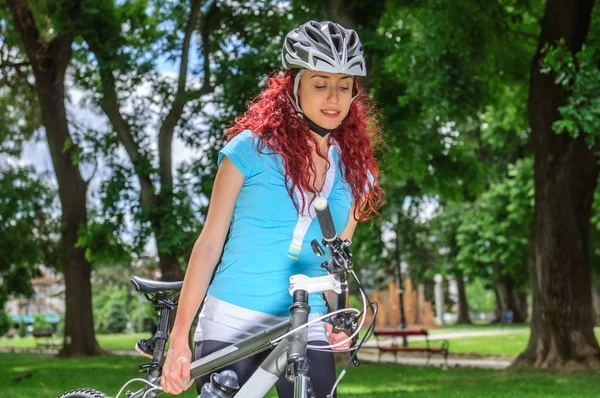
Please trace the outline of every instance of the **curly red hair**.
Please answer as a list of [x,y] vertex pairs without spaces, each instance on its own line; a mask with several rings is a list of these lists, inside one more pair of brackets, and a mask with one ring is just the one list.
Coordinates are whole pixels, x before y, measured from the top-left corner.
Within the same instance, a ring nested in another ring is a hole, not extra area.
[[[294,190],[298,187],[307,192],[317,193],[316,188],[310,184],[310,174],[304,171],[309,170],[316,175],[315,165],[311,162],[311,149],[318,146],[317,139],[310,134],[308,125],[297,113],[293,107],[288,96],[293,96],[293,81],[299,69],[288,70],[282,75],[276,74],[268,79],[266,88],[254,99],[245,113],[235,119],[235,124],[225,132],[229,141],[244,130],[250,130],[260,138],[259,151],[267,147],[282,157],[285,168],[289,196],[298,210],[307,204],[295,201]],[[331,132],[330,136],[339,144],[344,168],[343,177],[350,187],[356,204],[354,216],[358,221],[364,221],[375,215],[383,200],[383,191],[378,183],[379,169],[374,157],[373,148],[381,139],[381,132],[370,107],[368,97],[361,89],[358,79],[354,79],[353,95],[360,94],[354,100],[347,115],[339,126]],[[369,178],[369,173],[373,176],[373,182]]]

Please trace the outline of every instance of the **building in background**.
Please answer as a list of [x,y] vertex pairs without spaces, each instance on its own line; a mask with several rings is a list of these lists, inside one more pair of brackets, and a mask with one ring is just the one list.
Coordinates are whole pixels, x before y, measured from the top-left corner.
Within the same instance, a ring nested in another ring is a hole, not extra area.
[[29,325],[33,324],[35,315],[41,315],[45,320],[51,324],[53,331],[56,331],[56,326],[65,312],[65,289],[63,276],[48,268],[41,267],[41,277],[30,280],[34,290],[34,296],[30,298],[15,298],[8,301],[6,305],[5,310],[13,320],[15,328],[23,321]]

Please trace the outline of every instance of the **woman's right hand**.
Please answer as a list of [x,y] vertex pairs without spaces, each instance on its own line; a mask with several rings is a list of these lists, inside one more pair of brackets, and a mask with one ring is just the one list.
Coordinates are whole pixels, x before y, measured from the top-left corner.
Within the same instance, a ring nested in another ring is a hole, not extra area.
[[190,376],[191,350],[187,344],[183,345],[172,344],[169,349],[167,355],[163,368],[161,383],[164,392],[175,395],[177,395],[186,390],[194,383],[190,383]]

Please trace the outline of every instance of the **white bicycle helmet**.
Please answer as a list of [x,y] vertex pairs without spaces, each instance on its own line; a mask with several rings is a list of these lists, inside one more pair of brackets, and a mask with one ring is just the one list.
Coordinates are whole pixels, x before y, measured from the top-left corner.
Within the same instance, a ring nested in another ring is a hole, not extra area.
[[337,23],[326,21],[321,22],[310,21],[291,31],[287,34],[284,42],[282,54],[282,62],[285,69],[297,68],[334,73],[339,73],[357,76],[366,76],[366,70],[363,47],[357,34],[354,30],[345,28]]
[[311,129],[322,136],[328,134],[330,130],[322,128],[306,117],[299,105],[298,96],[298,89],[301,77],[305,70],[310,70],[359,76],[366,76],[366,66],[363,48],[357,33],[351,29],[347,29],[336,23],[328,21],[319,22],[315,21],[309,21],[286,34],[282,51],[282,64],[285,69],[300,69],[295,78],[293,91],[294,95],[290,100],[295,109],[308,123]]

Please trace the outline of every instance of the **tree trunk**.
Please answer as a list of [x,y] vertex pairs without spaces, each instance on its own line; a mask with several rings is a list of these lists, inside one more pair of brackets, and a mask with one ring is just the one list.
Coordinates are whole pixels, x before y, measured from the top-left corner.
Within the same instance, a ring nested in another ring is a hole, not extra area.
[[61,351],[62,356],[89,356],[101,354],[101,350],[96,341],[94,332],[91,299],[90,264],[85,258],[84,249],[74,247],[77,241],[79,228],[87,223],[87,184],[83,179],[77,166],[73,162],[74,147],[67,148],[66,142],[71,141],[65,107],[64,79],[66,70],[71,58],[72,37],[59,35],[49,43],[43,42],[28,4],[23,0],[10,0],[9,4],[18,30],[33,69],[42,118],[59,189],[59,195],[62,209],[61,228],[66,294],[66,307],[64,345]]
[[528,308],[527,301],[528,293],[526,292],[515,292],[516,303],[517,307],[519,310],[522,318],[522,322],[525,323],[529,322],[528,317]]
[[522,311],[518,300],[517,293],[514,288],[514,280],[509,276],[503,274],[502,269],[503,267],[499,264],[495,263],[493,267],[493,275],[497,297],[497,316],[499,321],[502,312],[508,310],[513,312],[513,323],[524,323],[526,319]]
[[494,314],[495,318],[491,321],[492,324],[499,323],[501,319],[502,308],[502,304],[499,295],[497,286],[494,283],[494,287],[495,305]]
[[[86,197],[87,185],[82,178],[78,168],[73,164],[71,159],[72,151],[63,152],[64,143],[69,135],[64,106],[64,87],[62,81],[56,81],[55,85],[49,82],[37,84],[39,94],[42,117],[59,187],[59,193],[62,211],[62,221],[61,230],[64,256],[63,261],[63,268],[65,279],[65,294],[66,304],[64,344],[60,354],[64,356],[90,356],[100,354],[101,350],[95,338],[93,321],[91,295],[91,265],[85,258],[84,249],[75,247],[78,237],[79,227],[87,223]],[[37,77],[39,83],[41,79]]]
[[459,270],[455,275],[457,283],[458,297],[458,313],[457,324],[470,324],[472,323],[469,316],[469,308],[467,298],[463,272]]
[[558,108],[565,104],[569,93],[564,87],[555,84],[555,75],[540,73],[541,51],[545,46],[555,44],[561,37],[572,54],[578,52],[586,41],[594,0],[567,1],[561,0],[547,0],[537,52],[532,63],[529,102],[529,114],[535,159],[535,261],[531,270],[533,305],[530,340],[526,349],[514,363],[518,365],[532,365],[543,368],[584,367],[600,367],[600,349],[594,335],[592,318],[591,273],[589,258],[589,247],[591,207],[598,176],[598,159],[594,152],[588,148],[583,133],[576,139],[566,134],[556,134],[552,128],[553,122],[560,119]]

